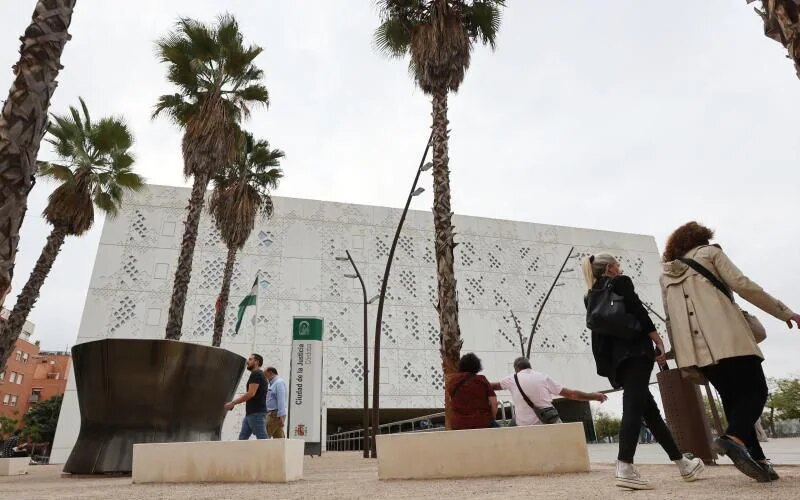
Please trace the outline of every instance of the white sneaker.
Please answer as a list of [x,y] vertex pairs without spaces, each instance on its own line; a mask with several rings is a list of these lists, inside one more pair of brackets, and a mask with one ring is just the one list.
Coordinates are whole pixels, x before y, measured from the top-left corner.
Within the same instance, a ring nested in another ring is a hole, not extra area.
[[679,468],[682,478],[687,482],[693,482],[697,480],[703,472],[705,468],[704,464],[702,460],[694,457],[690,454],[685,454],[684,457],[679,460],[674,461]]
[[623,488],[634,490],[652,490],[654,488],[648,480],[642,479],[640,474],[633,464],[617,461],[616,468],[616,486]]

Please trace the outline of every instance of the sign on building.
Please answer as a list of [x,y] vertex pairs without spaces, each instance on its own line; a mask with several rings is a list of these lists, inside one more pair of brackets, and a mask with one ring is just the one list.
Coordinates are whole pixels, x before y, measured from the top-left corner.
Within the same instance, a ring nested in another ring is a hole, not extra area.
[[291,356],[291,372],[289,397],[288,438],[306,440],[305,454],[321,455],[322,447],[322,398],[323,322],[322,318],[304,317],[294,317],[293,322],[293,330]]

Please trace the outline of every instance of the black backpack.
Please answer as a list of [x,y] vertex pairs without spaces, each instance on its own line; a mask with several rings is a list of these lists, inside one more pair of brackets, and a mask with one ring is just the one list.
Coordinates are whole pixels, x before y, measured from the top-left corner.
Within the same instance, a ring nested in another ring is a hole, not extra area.
[[640,323],[636,317],[627,312],[623,297],[615,293],[613,289],[613,279],[609,279],[602,288],[592,288],[585,297],[586,313],[586,325],[594,333],[600,335],[628,341],[633,340],[641,335],[642,328]]

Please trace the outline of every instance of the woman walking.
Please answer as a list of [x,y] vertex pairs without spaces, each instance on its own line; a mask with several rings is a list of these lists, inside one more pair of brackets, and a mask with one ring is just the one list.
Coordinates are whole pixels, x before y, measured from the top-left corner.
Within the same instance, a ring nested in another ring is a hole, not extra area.
[[601,254],[583,259],[582,265],[584,277],[588,289],[587,306],[591,309],[599,296],[606,290],[623,299],[626,314],[631,317],[625,332],[596,328],[592,329],[592,348],[599,375],[607,377],[614,388],[623,390],[623,414],[619,437],[618,460],[616,466],[616,486],[636,490],[652,489],[651,484],[641,476],[633,464],[641,426],[643,420],[657,441],[679,468],[682,478],[688,482],[696,481],[705,468],[701,459],[687,457],[681,454],[671,434],[649,389],[649,385],[655,361],[665,363],[663,342],[644,306],[636,293],[632,280],[623,274],[616,259],[610,255]]
[[664,265],[661,284],[667,316],[667,326],[678,367],[707,378],[720,394],[729,425],[725,435],[715,441],[719,453],[727,455],[741,472],[760,482],[776,480],[778,476],[763,453],[757,438],[755,426],[763,411],[769,393],[762,367],[763,355],[758,347],[751,321],[734,302],[731,290],[762,310],[792,326],[792,321],[800,326],[800,316],[771,296],[743,274],[717,245],[709,245],[714,231],[693,221],[679,228],[669,237],[663,257]]

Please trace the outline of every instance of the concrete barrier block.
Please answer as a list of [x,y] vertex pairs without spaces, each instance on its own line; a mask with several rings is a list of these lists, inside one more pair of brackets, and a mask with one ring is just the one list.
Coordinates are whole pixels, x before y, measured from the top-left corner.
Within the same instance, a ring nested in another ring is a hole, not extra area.
[[304,441],[293,439],[272,439],[266,440],[197,442],[175,443],[134,444],[132,478],[134,483],[194,483],[215,482],[238,483],[256,482],[271,483],[285,483],[301,479],[303,474]]
[[28,473],[30,458],[28,457],[23,457],[19,458],[0,458],[0,476],[8,476],[23,475]]
[[429,479],[533,475],[590,472],[589,456],[582,423],[565,424],[417,433],[409,433],[378,436],[377,445],[379,479]]

